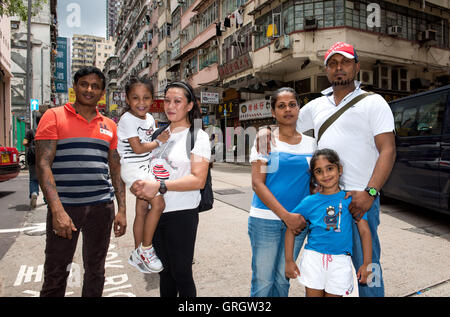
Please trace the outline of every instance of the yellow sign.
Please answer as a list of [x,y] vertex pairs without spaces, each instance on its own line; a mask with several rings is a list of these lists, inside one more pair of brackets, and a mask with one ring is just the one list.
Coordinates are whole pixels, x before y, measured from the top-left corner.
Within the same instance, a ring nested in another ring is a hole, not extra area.
[[76,99],[76,96],[73,88],[69,88],[69,101],[70,103],[74,103]]
[[111,104],[109,108],[110,111],[116,110],[118,107],[118,105],[116,104]]

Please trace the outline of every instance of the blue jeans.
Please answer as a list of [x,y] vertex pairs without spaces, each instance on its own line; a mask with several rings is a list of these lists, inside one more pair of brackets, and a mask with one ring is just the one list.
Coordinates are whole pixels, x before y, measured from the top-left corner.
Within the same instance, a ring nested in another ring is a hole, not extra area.
[[29,168],[29,198],[31,199],[32,194],[35,193],[38,197],[39,193],[39,186],[38,179],[36,174],[35,165],[30,165]]
[[[284,244],[286,228],[285,224],[280,220],[270,220],[253,217],[249,217],[248,224],[248,232],[250,239],[252,251],[252,266],[251,297],[287,297],[290,285],[289,280],[285,276],[285,258],[284,254],[285,250]],[[301,249],[307,233],[307,227],[295,238],[294,251],[294,260],[296,260]]]
[[[382,275],[382,271],[380,263],[381,249],[377,231],[377,228],[380,222],[379,218],[380,208],[380,198],[376,198],[371,207],[367,212],[368,224],[371,232],[372,242],[372,273],[367,280],[368,284],[358,284],[359,296],[362,297],[384,297],[384,284]],[[361,241],[358,229],[356,223],[353,223],[353,250],[352,261],[356,270],[356,272],[363,263],[363,254]]]

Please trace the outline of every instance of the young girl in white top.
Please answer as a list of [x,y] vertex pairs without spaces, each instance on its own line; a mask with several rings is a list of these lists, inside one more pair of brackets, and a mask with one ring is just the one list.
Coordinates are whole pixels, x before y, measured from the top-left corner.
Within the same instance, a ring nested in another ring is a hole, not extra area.
[[[151,173],[149,166],[150,152],[158,147],[167,141],[169,136],[168,131],[164,131],[155,141],[151,141],[151,137],[156,128],[155,121],[153,117],[149,112],[153,99],[153,88],[151,82],[146,78],[132,78],[125,87],[126,93],[126,101],[129,107],[127,111],[122,115],[118,124],[118,152],[121,157],[121,175],[128,188],[137,180],[144,179],[148,177]],[[128,262],[144,273],[152,273],[161,271],[163,267],[155,253],[152,244],[153,235],[161,214],[165,207],[163,196],[157,196],[150,201],[151,208],[149,211],[149,205],[148,201],[140,199],[136,199],[136,215],[133,228],[135,243],[135,249],[130,256]]]
[[155,249],[164,266],[164,270],[160,274],[160,297],[196,297],[196,289],[192,272],[192,265],[198,221],[198,213],[201,196],[200,191],[205,185],[211,153],[208,134],[202,130],[198,130],[192,151],[190,145],[190,129],[193,124],[194,129],[201,128],[201,120],[194,121],[202,116],[192,86],[184,82],[172,82],[165,89],[164,109],[170,124],[168,129],[171,133],[167,143],[151,153],[151,167],[166,172],[168,179],[157,182],[152,180],[138,181],[132,186],[131,191],[139,198],[151,199],[158,192],[164,195],[166,206],[158,224],[154,238]]

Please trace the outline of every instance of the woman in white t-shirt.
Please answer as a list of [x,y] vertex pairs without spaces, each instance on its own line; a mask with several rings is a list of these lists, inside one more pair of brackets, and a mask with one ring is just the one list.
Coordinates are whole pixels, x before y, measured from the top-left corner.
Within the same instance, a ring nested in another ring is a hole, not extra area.
[[196,297],[196,289],[192,272],[192,264],[198,221],[198,207],[201,199],[200,190],[205,185],[211,152],[208,134],[200,129],[196,136],[194,147],[190,151],[190,127],[199,121],[201,126],[201,120],[194,120],[201,117],[201,112],[192,88],[189,84],[182,82],[172,82],[165,88],[164,111],[171,124],[168,128],[170,135],[169,141],[151,152],[150,170],[156,175],[164,175],[166,180],[161,179],[158,183],[152,180],[137,181],[132,185],[131,190],[138,198],[151,199],[158,193],[164,195],[165,207],[154,236],[153,243],[157,254],[163,263],[164,269],[160,274],[160,297]]
[[297,233],[295,240],[294,259],[296,259],[299,253],[306,235],[306,230],[299,234],[301,229],[305,224],[304,219],[297,214],[290,213],[310,192],[310,185],[309,162],[316,148],[316,143],[314,139],[296,131],[296,123],[300,109],[297,100],[297,95],[293,89],[284,87],[277,90],[272,98],[272,114],[277,121],[277,128],[274,132],[274,145],[268,155],[258,154],[255,143],[251,151],[250,161],[252,165],[252,185],[254,193],[249,215],[248,228],[252,251],[252,264],[251,297],[288,297],[290,282],[285,276],[284,238],[286,230],[291,230]]

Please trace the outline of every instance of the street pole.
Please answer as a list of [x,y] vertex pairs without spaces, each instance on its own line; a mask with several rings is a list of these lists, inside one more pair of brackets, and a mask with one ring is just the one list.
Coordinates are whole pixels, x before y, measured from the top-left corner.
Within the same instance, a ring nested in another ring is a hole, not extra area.
[[28,5],[27,28],[27,46],[26,69],[26,91],[25,98],[26,114],[30,121],[30,129],[34,128],[33,127],[32,112],[30,108],[30,104],[32,89],[32,58],[31,35],[31,18],[32,4],[32,0],[28,0]]

